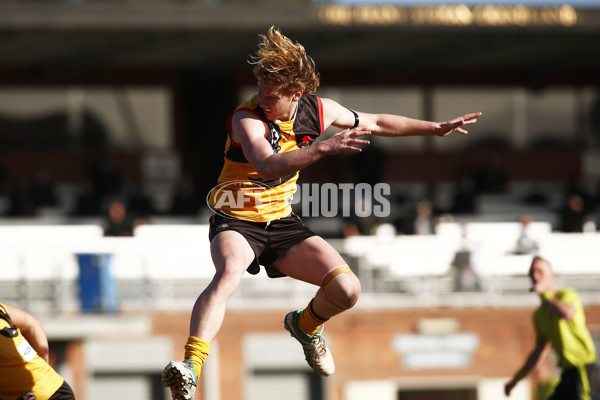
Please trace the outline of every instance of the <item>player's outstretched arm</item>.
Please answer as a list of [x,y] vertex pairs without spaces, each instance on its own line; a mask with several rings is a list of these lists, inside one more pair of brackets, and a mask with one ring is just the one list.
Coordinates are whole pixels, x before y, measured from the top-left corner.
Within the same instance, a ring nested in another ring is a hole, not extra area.
[[467,125],[471,125],[476,123],[478,117],[482,115],[481,112],[467,114],[442,122],[434,122],[410,118],[399,115],[387,114],[377,114],[355,111],[356,117],[352,111],[344,107],[335,101],[330,99],[322,99],[326,127],[330,124],[342,128],[348,128],[354,126],[358,119],[358,126],[363,127],[371,131],[373,135],[380,136],[394,137],[399,136],[445,136],[453,132],[464,134],[469,133],[463,128]]

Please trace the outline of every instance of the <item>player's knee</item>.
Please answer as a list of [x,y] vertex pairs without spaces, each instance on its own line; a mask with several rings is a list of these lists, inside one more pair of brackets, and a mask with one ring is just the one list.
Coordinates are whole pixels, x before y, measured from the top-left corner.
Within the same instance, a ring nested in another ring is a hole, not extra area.
[[335,278],[325,289],[328,300],[334,307],[345,310],[352,308],[357,302],[361,292],[361,287],[360,282],[354,274],[350,274],[344,273]]
[[239,272],[239,268],[234,265],[225,265],[224,267],[218,268],[212,281],[220,288],[226,291],[233,291],[238,285],[241,280],[243,274]]

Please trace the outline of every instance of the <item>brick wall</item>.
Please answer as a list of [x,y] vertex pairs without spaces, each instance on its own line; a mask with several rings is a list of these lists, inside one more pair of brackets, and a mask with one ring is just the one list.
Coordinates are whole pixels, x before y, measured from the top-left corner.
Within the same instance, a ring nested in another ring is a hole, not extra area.
[[[489,378],[509,377],[521,366],[534,344],[534,333],[531,319],[533,308],[438,308],[383,310],[366,309],[358,307],[336,317],[328,323],[325,331],[328,344],[334,354],[337,368],[335,375],[326,379],[327,400],[342,400],[343,387],[349,382],[359,380],[381,380],[408,377],[439,376],[479,376]],[[473,333],[479,338],[479,344],[474,352],[471,364],[465,368],[453,369],[408,369],[404,367],[401,357],[391,344],[397,334],[416,334],[419,321],[425,318],[435,319],[450,318],[457,322],[457,333]],[[249,333],[283,333],[283,318],[286,311],[253,311],[229,310],[217,339],[219,344],[220,390],[223,399],[242,399],[244,374],[243,338]],[[189,313],[158,314],[154,319],[154,334],[171,336],[177,350],[173,357],[180,360],[183,356],[183,346],[188,335]],[[600,305],[586,307],[589,328],[596,334],[600,334]],[[548,358],[541,368],[532,375],[533,384],[548,379],[553,373],[552,359]],[[200,394],[197,400],[203,400]],[[298,345],[298,352],[302,351]]]

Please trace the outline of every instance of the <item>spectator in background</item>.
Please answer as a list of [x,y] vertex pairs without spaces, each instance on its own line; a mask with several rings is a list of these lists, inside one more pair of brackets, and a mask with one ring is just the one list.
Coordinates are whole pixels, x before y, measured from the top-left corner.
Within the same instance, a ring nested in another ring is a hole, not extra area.
[[539,246],[535,240],[532,236],[531,231],[531,224],[533,221],[533,217],[529,214],[523,214],[520,218],[521,228],[521,232],[516,244],[515,249],[515,254],[535,254],[538,250]]
[[49,349],[47,337],[40,321],[29,313],[16,307],[0,303],[0,398],[8,400],[74,400],[75,397],[72,390],[66,381],[48,364],[49,358]]
[[[460,248],[456,251],[452,263],[454,276],[455,290],[457,291],[472,292],[482,290],[484,286],[483,283],[475,269],[472,265],[473,254],[478,251],[476,246],[467,238],[464,226],[461,230],[461,243]],[[453,218],[446,215],[440,217],[440,221],[453,222]]]
[[536,345],[526,360],[523,366],[505,386],[505,394],[508,396],[519,381],[527,375],[537,364],[548,344],[552,345],[558,357],[558,365],[562,370],[561,379],[549,400],[590,400],[592,395],[595,391],[597,372],[595,364],[596,352],[592,338],[586,326],[585,314],[577,292],[573,289],[558,289],[555,285],[555,277],[550,263],[542,257],[534,257],[529,273],[532,283],[531,291],[540,295],[541,304],[534,313],[533,319],[536,335]]
[[585,206],[583,198],[577,194],[568,195],[566,203],[560,213],[560,226],[559,230],[563,232],[583,232],[585,213]]
[[583,207],[586,212],[592,211],[594,207],[594,200],[591,194],[586,188],[580,177],[569,180],[567,184],[566,193],[570,195],[574,194],[580,196],[583,201]]
[[413,233],[417,235],[429,235],[434,233],[433,205],[430,200],[422,200],[417,203],[413,224]]
[[469,248],[464,247],[456,252],[452,265],[456,268],[455,283],[455,290],[460,291],[467,292],[480,291],[482,288],[480,278],[474,269],[471,264],[471,257],[472,253]]
[[106,226],[104,233],[105,236],[132,236],[133,232],[132,223],[128,217],[126,205],[120,200],[114,200],[108,205]]
[[107,219],[104,234],[106,236],[133,236],[136,227],[147,223],[146,217],[137,216],[133,213],[128,211],[126,204],[120,200],[114,200],[109,203]]

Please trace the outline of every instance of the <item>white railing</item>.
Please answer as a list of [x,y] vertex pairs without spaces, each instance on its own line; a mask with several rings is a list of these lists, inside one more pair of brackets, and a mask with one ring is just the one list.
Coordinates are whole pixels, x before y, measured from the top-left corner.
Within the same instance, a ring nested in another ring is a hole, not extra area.
[[[80,292],[78,281],[80,269],[77,253],[111,254],[110,273],[116,282],[120,307],[130,309],[167,309],[191,307],[197,296],[211,280],[214,270],[210,254],[207,225],[145,225],[137,228],[133,237],[104,237],[101,227],[96,225],[46,225],[42,226],[0,226],[0,291],[2,300],[34,303],[41,307],[70,311],[77,311]],[[438,298],[463,290],[495,295],[526,293],[529,285],[527,274],[533,253],[515,254],[515,246],[521,234],[521,226],[517,223],[447,223],[439,225],[435,235],[360,236],[330,241],[345,257],[361,278],[364,294],[371,295],[401,294],[407,296]],[[528,233],[536,241],[539,253],[553,263],[561,284],[575,287],[586,292],[600,294],[597,281],[600,276],[600,233],[568,234],[551,232],[548,224],[534,223]],[[272,304],[274,299],[291,299],[303,301],[314,294],[314,286],[288,279],[269,279],[263,272],[257,276],[246,275],[233,299],[242,305],[247,298],[257,303]],[[461,268],[466,266],[474,273],[480,285],[467,289],[459,285]],[[456,255],[468,256],[465,261]]]

